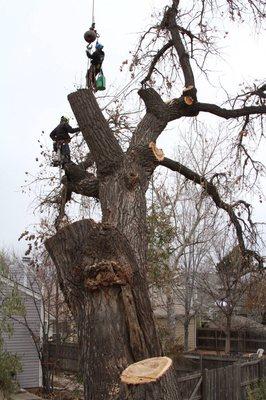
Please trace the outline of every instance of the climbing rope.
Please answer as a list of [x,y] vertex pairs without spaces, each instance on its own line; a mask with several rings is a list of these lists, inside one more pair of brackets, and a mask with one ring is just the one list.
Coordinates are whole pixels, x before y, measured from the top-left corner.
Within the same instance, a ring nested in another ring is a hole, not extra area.
[[95,16],[94,11],[95,5],[95,1],[93,0],[92,5],[92,25],[95,25]]
[[91,26],[89,30],[85,32],[84,37],[85,41],[89,43],[90,44],[94,42],[99,36],[95,28],[95,0],[92,0],[92,21]]
[[135,79],[130,80],[116,95],[112,96],[112,100],[111,100],[101,109],[102,111],[106,109],[111,103],[115,101],[127,91],[136,81],[140,79],[141,75],[145,73],[149,68],[149,64],[142,68],[142,70],[133,78]]

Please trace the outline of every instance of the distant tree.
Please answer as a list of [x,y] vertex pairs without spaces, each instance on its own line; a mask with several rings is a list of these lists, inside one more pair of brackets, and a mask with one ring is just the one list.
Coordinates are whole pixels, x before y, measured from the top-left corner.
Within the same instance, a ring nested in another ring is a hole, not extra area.
[[231,343],[232,319],[236,312],[237,308],[245,301],[245,296],[249,290],[251,282],[251,276],[254,272],[254,266],[250,259],[243,257],[238,246],[236,246],[225,254],[224,255],[225,248],[219,249],[219,259],[217,263],[210,268],[206,274],[202,274],[200,278],[200,287],[208,296],[211,300],[213,304],[212,308],[220,311],[214,315],[217,324],[224,332],[226,337],[225,348],[225,353],[229,353],[231,349]]
[[244,306],[247,312],[258,318],[258,320],[264,324],[266,324],[266,279],[265,272],[254,274],[250,277],[250,284],[245,296],[245,301]]
[[[153,188],[155,193],[151,212],[148,218],[149,237],[148,254],[148,280],[155,298],[166,311],[170,344],[176,340],[176,313],[175,309],[177,305],[184,309],[184,315],[179,317],[184,327],[184,350],[188,350],[189,323],[199,310],[199,305],[196,301],[197,289],[197,278],[203,267],[211,247],[211,240],[216,234],[219,224],[219,220],[216,221],[216,212],[206,197],[201,195],[197,189],[190,186],[188,187],[176,177],[171,177],[171,191],[167,185],[158,183],[158,187]],[[175,193],[173,201],[172,193]]]

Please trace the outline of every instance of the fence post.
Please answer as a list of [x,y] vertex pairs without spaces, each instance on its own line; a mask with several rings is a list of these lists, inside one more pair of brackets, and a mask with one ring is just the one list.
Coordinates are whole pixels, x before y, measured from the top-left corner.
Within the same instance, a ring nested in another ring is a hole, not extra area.
[[263,359],[259,359],[258,362],[258,380],[259,380],[264,377],[262,377],[262,372],[261,363]]
[[201,385],[202,391],[201,389],[202,400],[211,400],[208,397],[207,384],[208,374],[207,376],[208,370],[206,369],[205,368],[202,372],[202,387]]
[[235,388],[236,392],[235,397],[236,400],[241,400],[242,396],[241,378],[241,364],[235,363],[237,364],[233,364],[235,367]]

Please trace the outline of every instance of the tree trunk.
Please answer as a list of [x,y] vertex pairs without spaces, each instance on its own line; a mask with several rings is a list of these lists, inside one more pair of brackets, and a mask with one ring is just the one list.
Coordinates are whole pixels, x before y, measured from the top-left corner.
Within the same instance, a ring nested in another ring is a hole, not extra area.
[[49,356],[48,343],[45,337],[44,337],[42,356],[41,362],[42,372],[42,383],[43,391],[47,394],[51,393],[52,389],[52,378],[53,372],[50,367]]
[[164,400],[173,399],[177,400],[181,399],[178,387],[175,383],[176,378],[175,378],[173,369],[171,368],[161,379],[153,383],[146,384],[140,385],[134,385],[136,386],[131,385],[127,386],[127,390],[128,390],[126,398],[121,398],[121,400]]
[[169,286],[167,289],[166,299],[167,301],[167,323],[169,334],[169,338],[172,345],[177,341],[176,323],[176,319],[174,303],[174,297],[172,289]]
[[189,322],[190,322],[187,318],[185,314],[184,327],[184,350],[185,352],[189,351]]
[[228,354],[230,353],[231,349],[231,315],[227,315],[226,318],[226,326],[225,333],[226,337],[225,346],[225,353]]
[[[156,384],[132,388],[120,383],[120,374],[128,365],[140,360],[161,355],[162,351],[155,327],[154,319],[150,302],[146,277],[147,247],[146,202],[145,195],[153,166],[152,161],[143,169],[141,151],[136,148],[129,149],[127,153],[123,154],[102,117],[98,116],[100,112],[98,105],[89,90],[82,90],[69,96],[70,102],[84,137],[90,148],[97,165],[98,195],[102,210],[102,223],[97,224],[91,220],[78,221],[60,230],[46,242],[46,247],[57,269],[60,287],[77,323],[81,360],[86,400],[164,399],[169,400],[177,399],[176,392],[173,388],[173,376]],[[165,388],[166,381],[169,389]]]
[[119,377],[123,369],[133,362],[149,357],[161,355],[161,349],[156,335],[150,303],[147,294],[147,287],[145,281],[138,271],[138,265],[128,242],[116,228],[101,224],[97,224],[90,220],[82,220],[62,229],[53,237],[47,241],[46,246],[57,268],[60,286],[76,320],[79,334],[79,342],[85,389],[85,399],[124,399],[126,389],[119,384]]

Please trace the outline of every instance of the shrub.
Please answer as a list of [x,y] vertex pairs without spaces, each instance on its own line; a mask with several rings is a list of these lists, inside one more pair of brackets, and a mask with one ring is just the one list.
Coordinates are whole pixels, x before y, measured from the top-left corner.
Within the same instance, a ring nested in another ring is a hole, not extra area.
[[12,355],[0,349],[0,389],[5,399],[9,399],[11,394],[15,392],[18,388],[16,382],[14,378],[18,372],[21,372],[21,363],[16,355]]
[[266,398],[266,380],[264,379],[265,380],[260,380],[257,384],[253,385],[248,388],[248,400],[265,400]]

